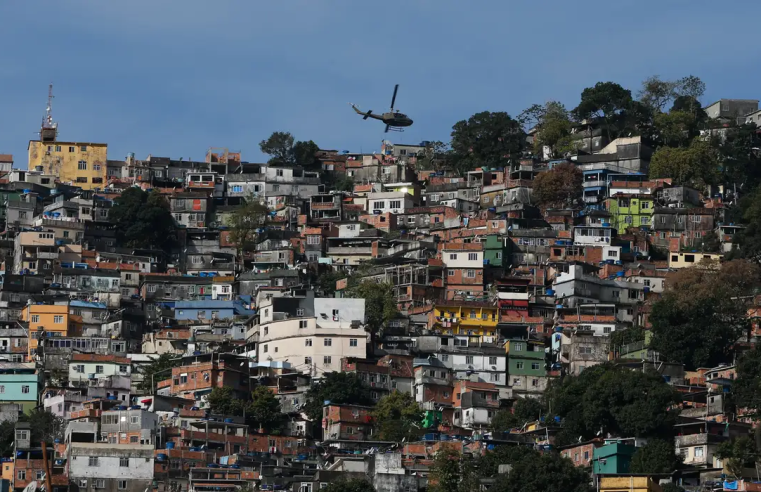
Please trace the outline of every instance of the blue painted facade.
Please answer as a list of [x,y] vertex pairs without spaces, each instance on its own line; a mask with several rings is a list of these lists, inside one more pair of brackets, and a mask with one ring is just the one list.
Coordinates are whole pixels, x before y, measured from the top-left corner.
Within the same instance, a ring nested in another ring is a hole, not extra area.
[[254,314],[254,311],[247,309],[243,302],[239,300],[229,301],[201,300],[195,301],[175,301],[174,306],[175,320],[193,320],[202,319],[230,319],[236,316],[249,316]]

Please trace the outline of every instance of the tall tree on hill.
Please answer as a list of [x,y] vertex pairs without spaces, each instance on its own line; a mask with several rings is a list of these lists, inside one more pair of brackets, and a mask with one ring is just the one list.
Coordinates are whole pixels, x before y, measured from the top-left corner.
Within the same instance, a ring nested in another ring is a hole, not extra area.
[[573,206],[578,202],[582,195],[582,185],[583,177],[581,172],[575,165],[564,162],[547,171],[538,174],[533,181],[533,185],[532,200],[539,206],[545,209],[550,208],[564,208]]
[[423,418],[423,412],[413,397],[408,393],[403,393],[395,390],[380,399],[376,405],[373,415],[375,422],[375,427],[382,440],[399,442],[403,440],[414,441],[422,434],[420,424]]
[[580,103],[573,111],[578,120],[598,118],[604,121],[606,130],[609,140],[616,138],[623,128],[623,123],[626,117],[626,111],[632,108],[633,99],[630,91],[613,82],[599,82],[593,87],[585,88],[582,93]]
[[274,132],[267,140],[262,140],[259,145],[262,152],[270,156],[269,164],[284,166],[300,166],[312,169],[319,169],[320,163],[316,153],[319,151],[319,146],[312,141],[296,141],[291,133],[285,132]]
[[453,127],[451,145],[452,150],[451,157],[454,169],[462,175],[469,171],[481,166],[494,167],[506,167],[513,160],[519,158],[525,146],[525,134],[522,129],[520,123],[512,118],[506,112],[490,112],[486,111],[473,115],[469,119],[457,122]]
[[167,251],[176,243],[176,226],[170,211],[169,203],[158,191],[146,192],[137,187],[132,187],[123,191],[120,196],[115,199],[113,207],[109,210],[109,220],[115,224],[117,239],[121,244],[133,247],[161,249]]
[[252,248],[259,234],[257,231],[264,227],[266,219],[269,213],[269,208],[257,198],[251,196],[246,198],[244,203],[234,210],[228,219],[227,225],[230,229],[229,239],[236,249],[236,258],[242,262],[244,250]]
[[650,320],[653,334],[649,347],[659,352],[667,361],[685,364],[686,368],[694,370],[700,367],[713,367],[733,360],[733,347],[739,337],[746,333],[750,326],[747,314],[748,298],[755,295],[761,282],[761,268],[756,264],[742,260],[736,260],[723,263],[720,268],[710,262],[677,271],[668,282],[662,297],[653,304]]
[[652,156],[650,166],[650,178],[672,178],[676,184],[691,185],[700,188],[709,184],[715,184],[718,180],[718,173],[720,165],[718,153],[708,142],[694,138],[687,148],[661,147]]
[[534,148],[534,155],[542,155],[544,147],[549,148],[550,157],[561,157],[567,153],[575,150],[574,142],[571,136],[572,123],[570,114],[562,103],[555,101],[550,101],[543,105],[534,105],[524,111],[519,115],[518,119],[528,130],[535,129]]
[[311,420],[316,421],[322,418],[323,405],[326,400],[337,404],[346,403],[361,405],[371,405],[373,401],[369,389],[355,373],[337,372],[329,372],[316,384],[312,385],[307,392],[306,397],[305,413]]

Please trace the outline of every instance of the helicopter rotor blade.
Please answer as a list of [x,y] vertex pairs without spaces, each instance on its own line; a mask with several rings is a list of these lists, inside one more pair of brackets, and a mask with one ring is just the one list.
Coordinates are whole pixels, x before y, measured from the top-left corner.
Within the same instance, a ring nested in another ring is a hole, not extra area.
[[391,111],[393,112],[396,98],[399,86],[399,84],[396,84],[395,87],[392,98],[391,105]]
[[389,131],[389,125],[387,124],[385,128],[385,129],[384,133],[388,133]]

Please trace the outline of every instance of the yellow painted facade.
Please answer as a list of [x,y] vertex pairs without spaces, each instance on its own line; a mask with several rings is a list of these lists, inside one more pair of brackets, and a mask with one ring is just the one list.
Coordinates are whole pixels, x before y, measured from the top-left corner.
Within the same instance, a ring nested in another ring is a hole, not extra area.
[[15,463],[11,461],[9,462],[2,462],[2,479],[8,481],[12,484],[14,480],[15,476]]
[[33,140],[29,142],[28,151],[28,168],[31,172],[41,165],[43,172],[57,176],[61,182],[87,189],[104,188],[107,183],[107,144],[97,143],[46,141]]
[[457,335],[463,335],[483,337],[491,337],[496,336],[496,330],[499,319],[498,306],[484,305],[473,303],[452,303],[450,304],[436,305],[433,313],[432,328],[448,334]]
[[599,492],[662,492],[662,488],[650,478],[645,476],[604,476],[599,478]]
[[669,268],[674,269],[678,269],[692,267],[698,265],[703,261],[706,260],[714,262],[720,262],[723,258],[723,254],[699,253],[692,253],[670,252],[669,255]]
[[28,322],[29,337],[28,344],[28,354],[30,358],[33,352],[38,346],[37,334],[40,328],[46,332],[56,334],[52,336],[60,336],[64,337],[69,335],[69,328],[70,318],[68,305],[41,305],[33,304],[25,307],[21,314],[22,321]]

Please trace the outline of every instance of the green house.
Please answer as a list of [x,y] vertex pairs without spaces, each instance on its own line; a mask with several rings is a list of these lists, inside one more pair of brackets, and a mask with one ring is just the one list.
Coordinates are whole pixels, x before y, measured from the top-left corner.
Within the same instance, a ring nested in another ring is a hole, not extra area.
[[652,222],[653,208],[653,198],[649,195],[625,194],[618,194],[606,200],[606,208],[611,214],[611,226],[615,228],[619,234],[625,233],[627,227],[649,227]]
[[634,445],[618,443],[611,443],[594,449],[593,454],[593,470],[595,474],[623,474],[629,472],[632,457],[637,449]]
[[484,251],[484,260],[485,266],[489,266],[497,268],[502,268],[504,265],[503,260],[505,256],[505,247],[503,238],[495,234],[485,236],[485,242],[483,243]]
[[509,340],[506,345],[508,357],[508,376],[546,376],[545,357],[544,343],[525,340]]

